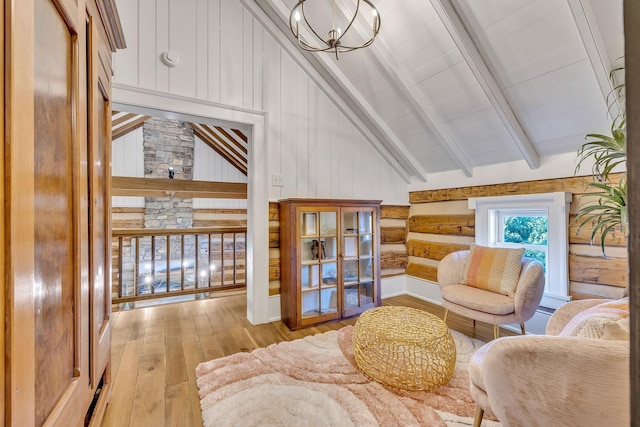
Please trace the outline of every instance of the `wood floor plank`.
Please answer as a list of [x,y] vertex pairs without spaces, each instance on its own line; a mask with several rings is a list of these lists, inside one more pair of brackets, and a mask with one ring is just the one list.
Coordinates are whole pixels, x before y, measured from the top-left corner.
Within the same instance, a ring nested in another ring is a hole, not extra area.
[[135,340],[125,344],[122,357],[121,366],[114,375],[114,379],[110,402],[107,407],[103,423],[103,426],[112,427],[119,427],[129,425],[135,390],[140,359],[142,351],[142,340]]
[[184,382],[172,385],[167,385],[165,395],[165,399],[166,403],[165,408],[165,426],[170,427],[177,427],[192,426],[196,425],[194,421],[192,412],[190,409],[190,402],[189,383],[186,381]]
[[191,336],[185,338],[182,343],[189,389],[189,406],[191,413],[191,417],[194,426],[200,426],[202,418],[197,387],[195,372],[196,367],[202,362],[206,360],[201,349],[199,340],[197,336]]
[[183,346],[183,339],[179,336],[172,337],[167,337],[165,343],[166,365],[166,385],[171,386],[188,382],[187,381],[187,375],[184,351]]
[[164,426],[165,422],[165,408],[166,404],[165,395],[167,387],[165,383],[165,367],[163,350],[158,350],[154,347],[147,352],[142,354],[138,371],[132,410],[129,426]]

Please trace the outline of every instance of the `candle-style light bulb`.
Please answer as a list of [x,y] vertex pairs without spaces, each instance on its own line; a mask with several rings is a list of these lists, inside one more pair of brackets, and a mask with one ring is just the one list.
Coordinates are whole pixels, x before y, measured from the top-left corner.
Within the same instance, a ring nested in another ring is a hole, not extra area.
[[372,26],[374,34],[375,34],[377,26],[378,17],[378,13],[377,9],[373,9],[372,11],[373,17],[373,22]]

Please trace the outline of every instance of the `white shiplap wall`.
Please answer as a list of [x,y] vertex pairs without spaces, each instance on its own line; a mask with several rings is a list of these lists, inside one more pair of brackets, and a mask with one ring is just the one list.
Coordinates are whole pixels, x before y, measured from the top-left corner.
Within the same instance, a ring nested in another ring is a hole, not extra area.
[[[193,180],[204,181],[239,182],[247,183],[247,177],[203,142],[196,135],[195,140],[194,159]],[[213,209],[221,209],[225,208],[238,209],[247,209],[247,200],[227,199],[213,199],[193,198],[193,209],[200,209],[204,208]]]
[[[270,186],[269,200],[292,197],[381,199],[386,204],[408,204],[407,185],[318,86],[238,0],[116,0],[126,38],[128,48],[115,54],[115,83],[267,112],[268,174],[279,173],[284,174],[284,187]],[[174,68],[167,68],[160,60],[161,53],[170,50],[178,54],[181,62]]]
[[[112,143],[112,176],[144,177],[143,131],[141,127],[119,138],[115,139]],[[144,207],[144,197],[132,197],[112,196],[112,207]]]

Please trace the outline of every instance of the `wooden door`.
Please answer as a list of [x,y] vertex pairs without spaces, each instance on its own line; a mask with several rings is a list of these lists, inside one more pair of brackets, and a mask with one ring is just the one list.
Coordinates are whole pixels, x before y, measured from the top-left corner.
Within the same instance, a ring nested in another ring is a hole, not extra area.
[[[0,165],[0,192],[5,202],[0,212],[1,264],[3,300],[0,305],[3,359],[3,425],[15,426],[52,425],[67,426],[84,424],[91,415],[105,410],[107,393],[97,394],[109,382],[110,336],[109,182],[110,176],[110,49],[125,48],[114,0],[2,0],[3,58],[4,140]],[[101,423],[92,416],[91,423]]]
[[87,395],[88,368],[87,357],[87,292],[81,283],[87,264],[82,262],[83,245],[88,241],[88,233],[81,225],[86,223],[86,212],[81,205],[83,188],[80,183],[86,176],[84,153],[80,146],[85,132],[82,128],[86,110],[79,97],[82,89],[80,64],[86,62],[80,56],[85,49],[80,44],[80,8],[72,1],[34,0],[34,7],[34,221],[34,238],[35,382],[35,425],[42,425],[45,421],[62,423],[73,421],[82,416],[83,403]]
[[88,58],[87,65],[89,109],[89,136],[88,140],[89,162],[89,207],[91,243],[90,250],[90,303],[91,383],[96,387],[103,379],[102,388],[109,386],[110,372],[107,368],[111,350],[111,277],[110,200],[109,193],[111,172],[110,167],[111,127],[110,86],[110,51],[95,18],[95,10],[91,8],[87,22]]
[[7,182],[9,186],[8,231],[5,241],[9,251],[7,278],[9,330],[7,360],[12,384],[7,389],[7,425],[71,425],[80,423],[86,411],[86,401],[90,400],[88,360],[88,291],[82,283],[87,276],[86,243],[88,239],[84,186],[80,183],[86,179],[86,152],[79,143],[85,138],[86,109],[82,100],[84,75],[79,64],[85,63],[84,30],[80,25],[85,3],[81,0],[14,0],[8,4],[9,63],[10,133],[5,145],[11,154],[7,159]]

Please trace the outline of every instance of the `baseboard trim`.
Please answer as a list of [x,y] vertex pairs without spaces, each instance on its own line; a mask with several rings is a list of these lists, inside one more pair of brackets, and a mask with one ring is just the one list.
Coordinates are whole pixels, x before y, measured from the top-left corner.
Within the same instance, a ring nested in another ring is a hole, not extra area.
[[[381,279],[381,295],[382,299],[399,296],[407,295],[441,306],[442,304],[441,292],[438,284],[431,281],[410,276],[402,275]],[[545,333],[546,325],[552,313],[538,310],[531,320],[525,322],[526,334],[536,334],[541,335]],[[272,322],[281,320],[280,304],[280,295],[274,295],[269,297],[269,322]],[[501,327],[514,332],[520,332],[520,325],[516,324],[510,325],[502,325]]]

